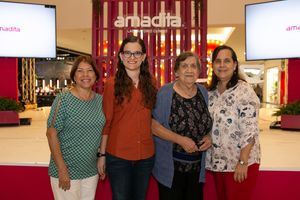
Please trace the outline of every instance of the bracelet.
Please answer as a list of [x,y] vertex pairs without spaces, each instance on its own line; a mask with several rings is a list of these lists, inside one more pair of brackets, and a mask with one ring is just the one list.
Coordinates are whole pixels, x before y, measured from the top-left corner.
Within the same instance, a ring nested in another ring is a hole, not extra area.
[[239,162],[239,164],[243,166],[248,165],[248,162],[246,162],[241,160],[237,161]]
[[97,155],[98,158],[103,157],[107,156],[105,155],[107,154],[98,152]]

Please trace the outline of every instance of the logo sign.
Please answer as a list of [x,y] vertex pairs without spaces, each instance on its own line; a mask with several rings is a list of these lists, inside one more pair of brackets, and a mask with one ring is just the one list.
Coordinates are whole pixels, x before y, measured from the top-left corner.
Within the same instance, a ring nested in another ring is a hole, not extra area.
[[131,27],[137,27],[148,28],[153,27],[157,28],[172,27],[181,27],[181,18],[177,16],[171,16],[170,13],[165,13],[161,12],[163,13],[159,13],[159,15],[152,18],[148,16],[139,17],[137,16],[128,16],[124,17],[122,16],[118,16],[114,23],[114,26],[120,28],[128,27],[130,21]]
[[300,25],[291,25],[293,26],[288,26],[286,29],[286,31],[299,31],[300,29]]
[[9,26],[10,27],[4,26],[0,26],[0,31],[7,32],[20,32],[20,28],[19,27]]

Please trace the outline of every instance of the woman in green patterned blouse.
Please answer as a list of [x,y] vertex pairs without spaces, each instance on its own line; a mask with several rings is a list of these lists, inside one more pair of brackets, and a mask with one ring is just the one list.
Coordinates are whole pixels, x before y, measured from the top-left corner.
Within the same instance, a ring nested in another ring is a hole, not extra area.
[[69,91],[59,94],[53,102],[47,125],[47,136],[49,145],[51,152],[51,157],[49,167],[49,174],[52,188],[55,199],[94,199],[96,189],[98,181],[97,162],[97,149],[100,142],[102,129],[105,122],[105,117],[102,111],[102,96],[92,91],[92,87],[99,77],[99,74],[92,59],[86,56],[80,56],[74,63],[70,73],[70,77],[75,84]]

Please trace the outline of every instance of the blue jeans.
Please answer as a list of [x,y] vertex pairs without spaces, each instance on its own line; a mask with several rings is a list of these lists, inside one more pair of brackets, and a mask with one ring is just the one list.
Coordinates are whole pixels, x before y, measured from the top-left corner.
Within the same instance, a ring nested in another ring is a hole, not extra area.
[[131,161],[123,159],[107,154],[106,158],[107,172],[110,183],[111,184],[113,200],[145,200],[152,169],[154,164],[154,156],[147,159],[139,160],[135,161]]

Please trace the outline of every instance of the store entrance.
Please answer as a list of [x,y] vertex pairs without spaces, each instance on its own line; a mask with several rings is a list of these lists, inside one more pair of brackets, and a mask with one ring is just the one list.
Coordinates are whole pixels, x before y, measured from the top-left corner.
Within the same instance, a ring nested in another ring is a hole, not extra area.
[[266,90],[266,102],[268,103],[275,104],[279,104],[279,85],[278,87],[279,79],[279,68],[277,67],[274,67],[267,69]]

